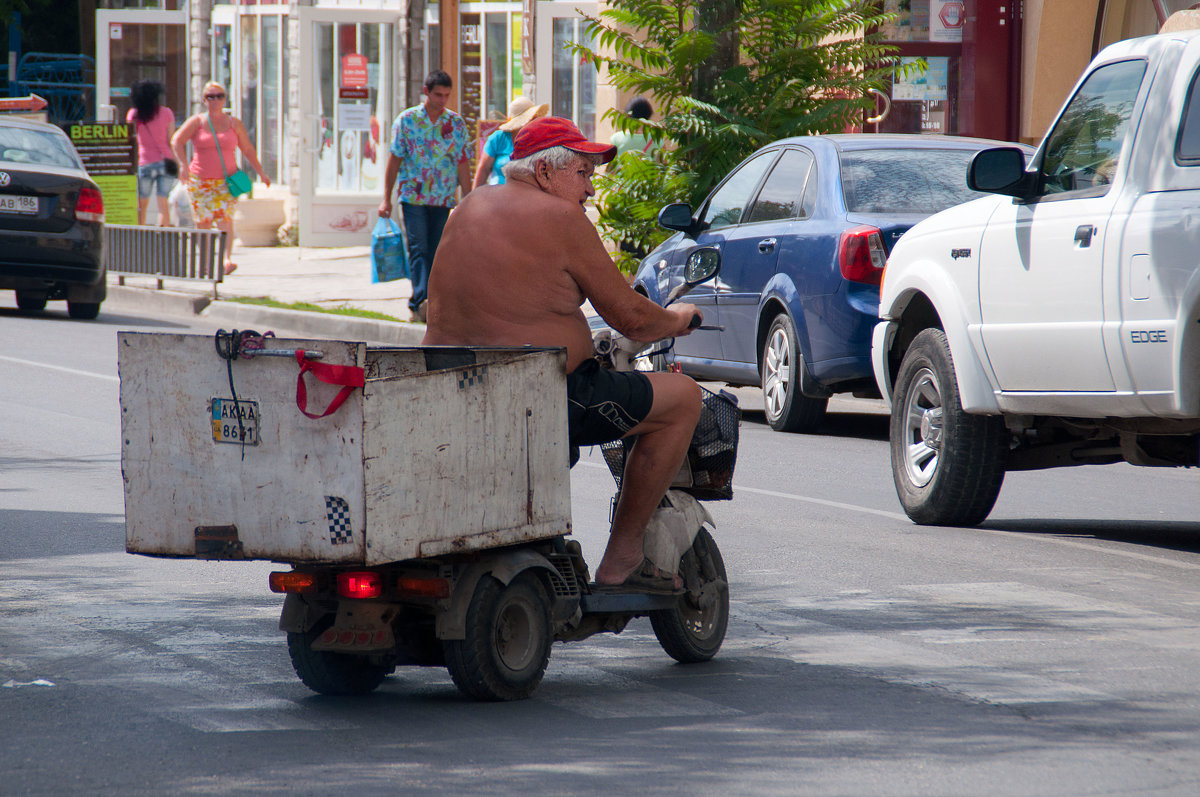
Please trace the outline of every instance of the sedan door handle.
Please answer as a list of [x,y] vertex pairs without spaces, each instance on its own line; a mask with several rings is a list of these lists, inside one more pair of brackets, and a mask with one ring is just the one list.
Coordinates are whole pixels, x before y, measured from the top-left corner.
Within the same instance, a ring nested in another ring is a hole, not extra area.
[[766,254],[770,252],[775,248],[777,241],[775,238],[767,238],[762,240],[758,244],[758,249],[761,253]]
[[1096,229],[1094,225],[1082,225],[1078,226],[1075,232],[1074,241],[1082,248],[1089,247],[1094,233]]

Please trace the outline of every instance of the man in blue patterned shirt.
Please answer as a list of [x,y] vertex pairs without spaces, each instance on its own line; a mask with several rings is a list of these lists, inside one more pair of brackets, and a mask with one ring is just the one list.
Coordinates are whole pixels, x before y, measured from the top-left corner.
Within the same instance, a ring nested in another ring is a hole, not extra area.
[[413,288],[409,306],[415,320],[424,322],[429,273],[448,215],[455,204],[457,188],[465,195],[472,189],[469,168],[469,134],[463,117],[445,107],[452,94],[452,80],[446,72],[434,69],[424,80],[424,102],[401,113],[394,121],[385,176],[385,196],[379,208],[379,216],[391,216],[393,190],[397,189],[402,208]]

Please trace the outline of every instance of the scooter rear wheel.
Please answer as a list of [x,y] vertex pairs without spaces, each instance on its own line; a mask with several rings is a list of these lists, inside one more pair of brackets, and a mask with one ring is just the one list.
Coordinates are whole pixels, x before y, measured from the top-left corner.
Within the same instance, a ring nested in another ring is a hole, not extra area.
[[511,701],[528,698],[539,685],[549,661],[552,641],[548,601],[545,590],[535,575],[527,571],[517,576],[506,586],[490,575],[483,576],[477,585],[466,614],[466,638],[462,640],[444,640],[443,645],[447,668],[456,686],[466,695],[484,701]]
[[696,663],[711,660],[720,649],[727,629],[729,614],[729,594],[725,565],[714,539],[705,529],[700,529],[690,550],[685,553],[680,562],[680,573],[684,580],[686,592],[680,596],[674,608],[650,612],[650,619],[655,634],[665,652],[681,663]]
[[313,691],[327,695],[364,695],[376,689],[395,668],[391,666],[372,662],[368,657],[329,651],[313,651],[312,644],[333,623],[334,615],[328,615],[314,625],[312,629],[302,632],[289,632],[287,636],[289,653],[294,668],[301,681]]

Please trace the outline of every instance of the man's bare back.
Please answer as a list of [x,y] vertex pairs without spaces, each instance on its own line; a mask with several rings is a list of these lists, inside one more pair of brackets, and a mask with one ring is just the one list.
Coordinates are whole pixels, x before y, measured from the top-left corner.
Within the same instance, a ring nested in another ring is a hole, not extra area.
[[[454,211],[444,233],[431,275],[426,344],[567,346],[570,371],[590,355],[591,341],[588,325],[580,308],[585,296],[568,271],[567,262],[584,257],[578,242],[589,233],[601,255],[607,257],[594,230],[583,214],[568,202],[520,182],[479,188]],[[453,295],[453,301],[438,300]]]
[[671,315],[633,291],[615,266],[580,205],[517,179],[502,185],[486,186],[471,192],[450,216],[434,262],[429,288],[428,331],[423,342],[429,345],[539,345],[568,347],[568,373],[592,355],[591,333],[580,307],[589,298],[595,309],[615,328],[634,339],[653,340],[678,333],[684,306]]

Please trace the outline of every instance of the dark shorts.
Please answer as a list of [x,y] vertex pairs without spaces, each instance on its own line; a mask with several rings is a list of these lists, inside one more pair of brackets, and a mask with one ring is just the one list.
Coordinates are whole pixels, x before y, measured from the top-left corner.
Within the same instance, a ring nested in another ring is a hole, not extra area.
[[619,439],[625,436],[650,413],[653,399],[651,382],[644,374],[636,372],[618,372],[601,368],[597,360],[589,359],[567,376],[569,437],[571,446],[593,445]]

